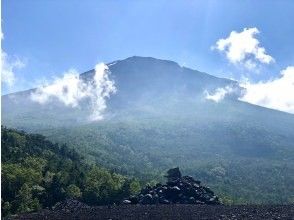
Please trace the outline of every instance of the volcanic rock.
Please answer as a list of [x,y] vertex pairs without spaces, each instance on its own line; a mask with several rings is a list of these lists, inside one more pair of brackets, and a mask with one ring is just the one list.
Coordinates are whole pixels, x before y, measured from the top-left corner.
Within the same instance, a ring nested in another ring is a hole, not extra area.
[[[166,184],[159,183],[152,187],[148,185],[144,188],[141,191],[138,195],[130,197],[123,201],[124,204],[144,204],[142,205],[151,204],[205,204],[216,205],[221,204],[218,198],[210,188],[205,186],[202,186],[200,181],[195,179],[191,176],[182,176],[182,175],[178,167],[168,170],[168,171],[166,176],[167,180]],[[128,203],[125,202],[128,201]]]

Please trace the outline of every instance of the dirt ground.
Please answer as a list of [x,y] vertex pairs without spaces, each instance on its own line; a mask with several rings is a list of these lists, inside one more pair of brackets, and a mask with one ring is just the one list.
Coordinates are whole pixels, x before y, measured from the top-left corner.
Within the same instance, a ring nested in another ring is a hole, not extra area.
[[221,205],[212,206],[208,205],[190,205],[176,204],[174,205],[130,205],[110,206],[88,207],[83,207],[75,210],[67,209],[56,210],[52,211],[48,210],[42,210],[37,213],[32,213],[16,216],[11,219],[35,219],[39,220],[44,219],[103,219],[111,220],[120,219],[132,219],[136,220],[141,219],[149,219],[147,220],[156,219],[219,219],[223,220],[228,219],[268,219],[266,220],[275,219],[294,219],[294,205],[261,205],[263,206],[253,205],[227,206]]

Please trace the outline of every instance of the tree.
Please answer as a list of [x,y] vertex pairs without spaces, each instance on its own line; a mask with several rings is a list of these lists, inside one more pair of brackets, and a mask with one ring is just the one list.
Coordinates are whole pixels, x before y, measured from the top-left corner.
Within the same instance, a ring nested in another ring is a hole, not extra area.
[[2,209],[2,216],[6,216],[10,214],[11,204],[9,202],[5,202],[3,203],[1,209],[2,207],[1,211]]
[[81,193],[80,188],[73,184],[69,185],[66,189],[66,196],[69,198],[79,198],[81,197]]
[[49,187],[48,188],[47,192],[48,198],[46,202],[48,203],[45,205],[49,206],[49,207],[54,205],[59,201],[63,200],[65,198],[65,194],[60,181],[59,177],[55,174],[52,179],[52,181]]
[[131,195],[134,195],[140,192],[141,188],[141,186],[138,180],[134,179],[131,181],[129,188],[131,189],[129,191]]
[[41,208],[41,207],[37,198],[32,198],[32,191],[28,184],[25,183],[21,188],[18,193],[17,198],[18,206],[17,211],[21,213],[24,212],[28,212],[37,210]]

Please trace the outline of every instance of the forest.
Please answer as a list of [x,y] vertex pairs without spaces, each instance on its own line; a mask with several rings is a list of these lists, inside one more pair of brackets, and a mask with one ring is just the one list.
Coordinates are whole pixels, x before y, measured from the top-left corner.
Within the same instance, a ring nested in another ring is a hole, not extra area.
[[282,135],[278,135],[273,131],[266,133],[256,125],[252,128],[245,130],[237,124],[221,122],[209,125],[204,122],[191,120],[183,122],[158,120],[156,121],[142,120],[112,123],[108,121],[69,128],[47,129],[42,133],[50,140],[61,144],[65,143],[74,148],[83,155],[89,163],[95,163],[124,175],[138,178],[144,182],[157,181],[163,182],[163,176],[169,168],[179,166],[184,174],[193,176],[212,188],[217,195],[230,204],[285,204],[294,202],[294,188],[293,184],[294,178],[293,149],[290,140],[285,138],[286,132]]
[[[174,140],[174,145],[166,139],[158,138],[157,134],[158,130],[154,128],[152,132],[137,126],[132,126],[132,131],[126,129],[126,125],[122,125],[114,130],[104,130],[104,134],[99,128],[91,129],[78,129],[80,135],[73,131],[71,135],[63,134],[62,130],[57,130],[46,137],[39,134],[30,134],[23,131],[2,127],[2,135],[1,139],[2,151],[2,212],[4,216],[17,213],[37,211],[42,208],[52,208],[56,203],[68,198],[77,199],[89,205],[102,205],[118,203],[124,199],[139,192],[142,187],[147,184],[154,185],[158,182],[163,182],[163,175],[169,168],[179,165],[185,174],[191,175],[213,189],[216,194],[224,204],[285,204],[294,202],[293,191],[293,176],[286,175],[294,172],[291,160],[283,160],[269,156],[265,159],[256,156],[246,157],[231,155],[230,160],[221,158],[215,154],[204,149],[191,151],[190,155],[185,154],[186,161],[175,154],[181,150],[174,146],[180,146],[181,139],[174,138],[176,134],[166,133],[168,137]],[[161,147],[149,149],[147,148],[156,142],[151,140],[157,140]],[[182,130],[176,130],[177,136],[181,134]],[[136,145],[140,146],[141,151],[135,148]],[[175,158],[174,163],[168,158]],[[132,140],[129,144],[125,139]],[[120,145],[116,144],[116,140],[120,142]],[[159,159],[165,156],[165,160]]]
[[77,199],[91,205],[103,205],[116,203],[120,201],[124,198],[136,193],[140,190],[140,182],[136,179],[127,177],[116,173],[93,164],[89,165],[84,160],[75,150],[68,147],[65,144],[60,146],[49,141],[43,136],[38,134],[28,134],[22,131],[2,127],[1,139],[2,151],[2,165],[2,196],[1,200],[2,206],[2,216],[12,215],[10,214],[36,211],[42,208],[49,208],[53,206],[58,202],[68,198]]

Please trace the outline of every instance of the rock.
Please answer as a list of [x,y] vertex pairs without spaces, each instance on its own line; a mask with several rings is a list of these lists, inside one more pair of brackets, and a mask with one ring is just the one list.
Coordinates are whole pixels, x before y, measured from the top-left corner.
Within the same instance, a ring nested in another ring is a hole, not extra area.
[[133,203],[129,200],[123,200],[123,204],[131,204]]
[[173,186],[177,186],[178,183],[177,180],[171,180],[167,182],[167,185],[173,187]]
[[173,186],[175,187],[171,187],[172,192],[175,194],[179,194],[181,191],[181,189],[177,186]]
[[212,190],[208,187],[203,187],[203,188],[207,193],[214,194]]
[[153,198],[151,194],[147,194],[138,202],[141,204],[153,204]]
[[149,194],[154,195],[156,192],[154,190],[150,190],[149,193]]
[[159,202],[159,197],[156,193],[153,197],[153,202],[154,204],[158,204]]
[[188,201],[189,201],[189,204],[195,204],[196,203],[196,199],[194,197],[190,197]]
[[196,183],[195,184],[194,182],[193,187],[198,188],[200,187],[200,185]]
[[157,183],[156,186],[158,188],[162,186],[162,184],[161,183]]
[[196,200],[195,204],[206,204],[204,202],[197,200]]
[[139,200],[138,197],[134,196],[132,196],[129,198],[129,202],[130,200],[132,204],[138,204]]
[[148,184],[146,187],[141,190],[141,194],[145,194],[150,193],[148,192],[152,189]]
[[73,212],[82,208],[86,208],[89,207],[89,206],[77,200],[71,199],[67,199],[61,202],[58,202],[53,208],[52,206],[52,210],[56,211],[61,210],[68,210],[73,211]]
[[167,171],[167,175],[164,177],[167,177],[168,181],[172,181],[178,179],[180,179],[182,175],[181,174],[180,169],[179,171],[179,167],[175,167],[177,168],[173,168]]
[[161,184],[159,183],[152,187],[149,185],[142,189],[140,194],[128,198],[121,203],[126,204],[159,204],[196,204],[209,204],[214,205],[221,204],[218,198],[210,188],[200,185],[201,182],[197,180],[190,176],[183,176],[182,178],[179,168],[169,169],[167,176],[168,180],[166,184]]
[[194,178],[191,176],[183,176],[183,179],[188,181],[189,182],[194,182]]
[[160,199],[159,197],[159,203],[164,204],[170,204],[170,201],[166,199],[161,197]]
[[216,204],[220,201],[218,201],[218,197],[217,196],[213,196],[213,197],[209,199],[208,203],[211,204]]
[[180,189],[176,186],[172,187],[170,187],[166,190],[166,194],[167,198],[176,198],[178,195],[180,191]]
[[201,181],[196,180],[191,176],[183,176],[183,179],[191,183],[195,183],[199,185],[200,183],[201,185]]

